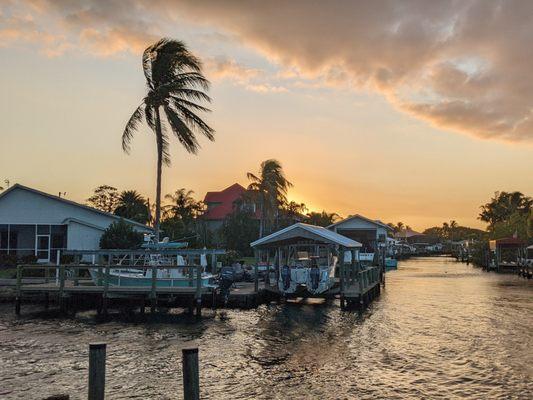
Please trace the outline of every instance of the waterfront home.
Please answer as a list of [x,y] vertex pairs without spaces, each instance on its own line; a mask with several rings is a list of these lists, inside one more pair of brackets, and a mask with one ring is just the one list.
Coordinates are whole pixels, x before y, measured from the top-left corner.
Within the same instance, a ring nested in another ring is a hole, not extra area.
[[[7,254],[19,256],[36,256],[39,262],[48,262],[56,260],[58,250],[98,250],[101,235],[110,224],[121,219],[118,216],[69,200],[18,184],[16,184],[0,194],[0,254]],[[134,221],[124,219],[136,230],[142,233],[152,233],[152,228]]]
[[327,227],[328,229],[354,240],[362,244],[361,253],[374,253],[379,243],[386,243],[386,241],[388,234],[393,232],[392,228],[386,224],[378,220],[375,220],[356,214],[333,224]]
[[212,231],[218,230],[222,225],[225,218],[234,211],[235,207],[239,207],[251,211],[254,216],[259,219],[259,212],[255,203],[246,198],[247,189],[246,189],[241,185],[236,183],[220,191],[211,191],[206,193],[203,201],[207,207],[206,211],[202,217],[206,222],[207,228]]

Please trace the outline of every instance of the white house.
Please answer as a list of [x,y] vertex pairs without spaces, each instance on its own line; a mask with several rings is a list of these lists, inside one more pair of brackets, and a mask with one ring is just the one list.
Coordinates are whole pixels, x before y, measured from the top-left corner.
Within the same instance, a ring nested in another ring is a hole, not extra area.
[[[56,259],[58,250],[92,250],[99,249],[99,241],[102,234],[111,223],[120,219],[120,217],[78,203],[17,184],[0,193],[0,254],[35,255],[41,263]],[[140,223],[125,219],[136,230],[142,233],[148,233],[153,232],[151,228]]]
[[378,220],[373,220],[358,214],[356,214],[333,224],[327,227],[328,229],[361,243],[363,246],[362,252],[373,253],[377,247],[377,242],[385,242],[389,232],[394,231],[391,227]]

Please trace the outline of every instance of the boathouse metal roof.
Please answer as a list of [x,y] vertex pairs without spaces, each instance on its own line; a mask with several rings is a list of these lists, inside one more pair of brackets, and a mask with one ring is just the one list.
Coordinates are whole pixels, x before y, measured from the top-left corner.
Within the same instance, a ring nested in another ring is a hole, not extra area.
[[323,227],[302,223],[297,223],[250,243],[251,247],[259,247],[274,244],[281,242],[288,241],[300,238],[317,241],[318,242],[339,245],[348,248],[355,248],[362,247],[362,244],[358,242],[337,233],[329,230]]
[[364,221],[365,221],[376,226],[379,226],[387,230],[392,231],[393,229],[388,225],[379,220],[373,220],[369,218],[363,216],[359,214],[354,214],[356,215],[351,215],[346,218],[332,224],[327,227],[330,228],[337,227],[344,224],[346,224],[345,223],[354,219],[358,219]]

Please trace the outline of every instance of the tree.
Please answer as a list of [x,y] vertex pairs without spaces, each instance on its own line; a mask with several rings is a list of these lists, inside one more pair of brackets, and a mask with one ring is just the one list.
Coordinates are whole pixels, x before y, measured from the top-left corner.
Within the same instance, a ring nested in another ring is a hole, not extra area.
[[321,226],[325,227],[334,223],[341,217],[335,213],[328,213],[325,211],[321,212],[311,212],[307,214],[306,222],[313,225]]
[[259,225],[257,220],[251,212],[247,210],[242,210],[236,207],[233,212],[226,217],[221,228],[221,233],[226,249],[235,250],[239,252],[242,256],[252,255],[252,250],[249,244],[259,237]]
[[520,214],[527,215],[530,213],[533,207],[533,199],[524,195],[520,192],[507,192],[504,191],[500,192],[496,192],[489,202],[481,206],[481,212],[479,215],[479,219],[489,224],[489,230],[492,230],[496,223],[508,221],[511,216],[516,212]]
[[454,239],[454,233],[457,227],[458,227],[458,223],[454,220],[451,220],[449,224],[449,228],[450,240],[453,241]]
[[195,200],[192,196],[194,192],[190,190],[187,192],[185,188],[180,188],[172,194],[168,194],[164,197],[171,202],[171,204],[164,206],[164,210],[166,218],[178,218],[187,223],[198,217],[203,212],[204,208],[203,202]]
[[305,213],[308,209],[304,203],[299,203],[292,201],[288,202],[288,203],[281,205],[279,211],[279,215],[278,228],[282,228],[293,224],[299,222],[305,221],[306,217]]
[[497,222],[492,226],[491,231],[491,238],[496,239],[516,236],[521,239],[526,240],[530,237],[528,230],[528,221],[530,218],[530,214],[524,214],[518,211],[516,211],[508,217],[505,221],[501,221]]
[[150,219],[150,214],[147,201],[135,190],[128,190],[122,192],[119,196],[117,206],[114,211],[115,215],[121,216],[121,217],[133,220],[146,225]]
[[108,185],[102,185],[94,189],[94,195],[87,199],[87,201],[91,206],[98,209],[109,213],[113,213],[118,205],[119,197],[118,192],[116,188]]
[[133,249],[137,248],[142,244],[143,238],[143,234],[134,230],[134,228],[128,223],[122,219],[118,221],[114,222],[105,230],[100,239],[100,248],[105,249]]
[[259,176],[249,172],[247,176],[251,182],[248,188],[254,196],[259,204],[260,212],[260,220],[259,237],[263,237],[268,225],[272,226],[274,219],[278,217],[279,209],[281,205],[287,202],[286,196],[289,188],[293,186],[285,177],[282,166],[278,160],[270,159],[261,163]]
[[158,242],[161,216],[161,191],[162,165],[170,166],[169,139],[168,131],[172,132],[188,153],[196,154],[200,147],[197,138],[197,134],[202,134],[210,140],[214,140],[214,130],[203,121],[195,112],[206,112],[211,111],[197,102],[208,102],[212,101],[205,92],[209,87],[209,82],[202,73],[202,66],[200,60],[191,53],[183,42],[169,39],[162,39],[146,49],[143,54],[142,63],[148,89],[147,95],[131,116],[122,135],[122,149],[129,154],[132,139],[135,132],[143,120],[155,134],[157,153],[157,173],[155,215],[155,237]]

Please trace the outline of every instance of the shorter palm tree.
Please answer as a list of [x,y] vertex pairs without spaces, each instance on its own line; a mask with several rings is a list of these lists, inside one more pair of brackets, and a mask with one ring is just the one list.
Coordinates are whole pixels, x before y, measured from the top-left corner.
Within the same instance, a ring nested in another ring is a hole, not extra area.
[[115,215],[116,215],[145,224],[149,222],[150,218],[149,208],[147,202],[141,194],[134,190],[126,190],[119,195],[118,204],[114,211]]
[[195,200],[192,195],[195,193],[191,190],[188,191],[184,188],[180,188],[172,194],[166,194],[165,199],[170,201],[171,204],[164,206],[165,216],[167,218],[178,218],[183,220],[186,222],[198,217],[204,208],[203,203]]

